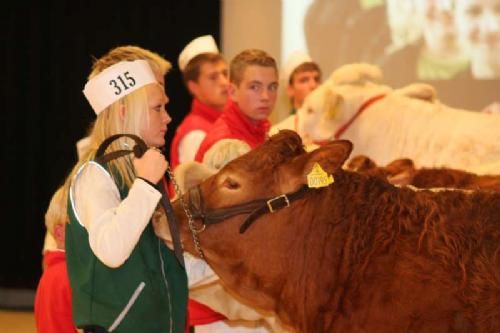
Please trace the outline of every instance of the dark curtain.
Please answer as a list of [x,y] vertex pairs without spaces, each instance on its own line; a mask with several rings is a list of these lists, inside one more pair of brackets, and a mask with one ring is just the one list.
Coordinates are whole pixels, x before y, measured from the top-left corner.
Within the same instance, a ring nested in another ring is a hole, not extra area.
[[171,100],[168,109],[173,119],[167,134],[167,143],[171,141],[176,127],[190,106],[190,99],[181,79],[177,65],[177,55],[192,38],[205,34],[211,34],[219,41],[220,4],[217,0],[111,1],[81,1],[47,0],[38,5],[30,5],[22,2],[2,6],[2,42],[4,46],[2,66],[2,163],[1,187],[3,191],[0,245],[0,288],[35,288],[41,273],[41,251],[45,232],[44,214],[52,195],[76,162],[76,142],[85,135],[90,122],[96,117],[81,93],[94,57],[99,57],[115,46],[133,44],[155,51],[171,61],[175,68],[166,76],[166,90]]

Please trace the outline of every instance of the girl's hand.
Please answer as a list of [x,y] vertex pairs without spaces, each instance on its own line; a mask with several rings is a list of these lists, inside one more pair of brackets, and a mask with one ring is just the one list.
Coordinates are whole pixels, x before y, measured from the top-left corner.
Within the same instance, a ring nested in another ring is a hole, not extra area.
[[157,184],[161,179],[166,171],[168,166],[168,162],[166,161],[165,157],[158,148],[154,147],[148,149],[141,158],[134,158],[133,163],[136,172],[136,176],[143,178],[149,181],[154,184]]

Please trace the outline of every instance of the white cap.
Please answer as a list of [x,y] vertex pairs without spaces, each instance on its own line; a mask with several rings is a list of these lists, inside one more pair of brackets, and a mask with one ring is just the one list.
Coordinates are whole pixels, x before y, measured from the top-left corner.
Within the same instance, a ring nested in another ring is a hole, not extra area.
[[134,91],[148,84],[157,82],[156,78],[149,64],[146,60],[137,60],[133,61],[122,61],[107,68],[87,82],[83,92],[96,114],[98,114],[111,104]]
[[297,50],[297,51],[292,52],[289,56],[283,67],[283,78],[287,85],[294,70],[298,67],[304,63],[311,62],[313,61],[311,57],[306,53],[302,51]]
[[197,37],[184,47],[180,54],[178,58],[178,62],[179,68],[183,71],[191,59],[202,53],[214,53],[218,54],[219,52],[218,48],[214,39],[211,35],[204,35],[206,36]]

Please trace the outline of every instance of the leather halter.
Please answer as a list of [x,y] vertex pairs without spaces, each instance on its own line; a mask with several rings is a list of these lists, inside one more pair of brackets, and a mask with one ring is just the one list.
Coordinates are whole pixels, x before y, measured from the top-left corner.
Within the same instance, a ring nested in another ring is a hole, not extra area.
[[[333,135],[326,139],[322,140],[316,140],[312,143],[321,146],[326,144],[332,141],[332,140],[339,139],[344,133],[361,114],[370,106],[376,102],[384,98],[387,94],[380,94],[370,98],[363,103],[356,112],[350,119],[337,129]],[[294,130],[299,134],[298,127],[298,114],[296,114],[294,121]]]
[[339,139],[342,135],[352,124],[367,108],[376,102],[380,100],[386,96],[385,94],[380,94],[373,97],[372,97],[363,103],[355,114],[345,123],[336,131],[333,137],[335,139]]
[[240,233],[244,233],[262,214],[273,213],[278,210],[289,206],[293,202],[299,199],[312,190],[308,186],[304,185],[298,190],[294,192],[279,195],[275,197],[271,198],[258,199],[228,207],[211,210],[205,210],[203,197],[200,190],[200,185],[191,188],[188,192],[188,208],[193,218],[202,220],[204,227],[209,225],[218,223],[237,215],[244,214],[249,214],[243,223],[240,227]]

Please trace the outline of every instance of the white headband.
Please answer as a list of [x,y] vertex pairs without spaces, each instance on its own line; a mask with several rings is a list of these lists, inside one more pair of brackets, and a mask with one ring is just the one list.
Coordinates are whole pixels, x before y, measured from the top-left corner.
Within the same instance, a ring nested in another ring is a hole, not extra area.
[[156,78],[150,66],[146,60],[137,60],[133,61],[124,61],[111,66],[107,68],[96,76],[88,81],[85,86],[83,93],[97,115],[107,107],[121,98],[142,87],[148,84],[157,82]]

